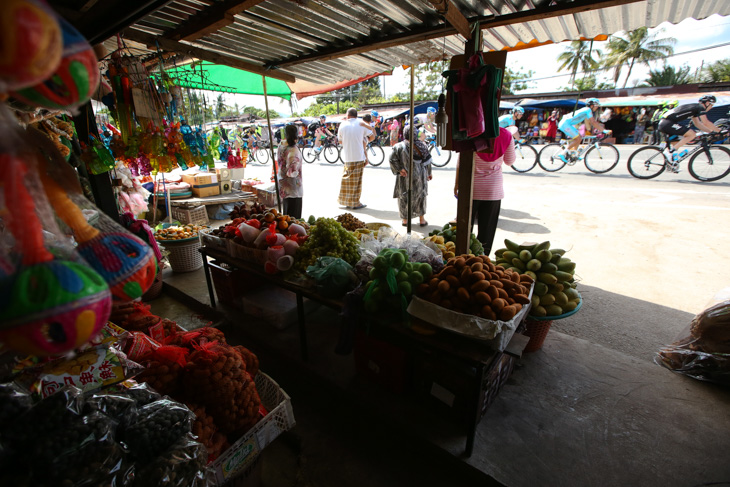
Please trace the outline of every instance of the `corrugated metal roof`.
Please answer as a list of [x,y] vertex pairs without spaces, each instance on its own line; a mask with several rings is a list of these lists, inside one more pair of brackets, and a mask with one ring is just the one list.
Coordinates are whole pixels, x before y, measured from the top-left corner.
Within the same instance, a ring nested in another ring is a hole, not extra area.
[[[465,40],[437,12],[429,0],[271,0],[261,1],[249,0],[250,7],[229,17],[229,24],[193,40],[179,40],[180,44],[195,46],[213,54],[224,55],[256,66],[271,68],[273,77],[278,72],[291,75],[300,80],[323,84],[360,78],[398,66],[425,62],[464,53]],[[450,0],[469,21],[480,20],[485,25],[550,8],[569,8],[574,5],[589,8],[595,5],[602,8],[490,27],[483,30],[484,50],[502,50],[531,42],[558,42],[615,33],[644,26],[653,27],[665,21],[676,23],[689,17],[701,19],[713,14],[730,15],[730,0],[653,0],[608,2],[596,0],[576,0],[545,7],[546,2],[535,0]],[[130,39],[136,30],[173,39],[217,6],[238,3],[231,0],[175,0],[138,21],[126,32]],[[606,7],[608,3],[626,4]],[[379,47],[369,51],[367,46]]]

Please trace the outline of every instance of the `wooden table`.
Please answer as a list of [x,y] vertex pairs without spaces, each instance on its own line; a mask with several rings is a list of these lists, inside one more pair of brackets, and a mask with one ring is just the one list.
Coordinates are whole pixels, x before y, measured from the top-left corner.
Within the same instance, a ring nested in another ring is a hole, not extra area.
[[[473,450],[476,428],[485,411],[510,373],[515,359],[520,353],[501,352],[493,350],[485,343],[437,328],[432,335],[417,333],[408,328],[398,316],[382,315],[371,319],[370,331],[372,336],[394,344],[410,351],[419,351],[433,355],[435,359],[457,364],[460,371],[462,371],[468,388],[467,409],[465,420],[467,430],[465,456],[470,456]],[[303,297],[313,300],[338,311],[343,311],[344,301],[322,297],[314,287],[300,284],[283,279],[280,275],[266,274],[262,265],[234,258],[223,250],[203,246],[199,250],[203,256],[204,271],[212,308],[216,308],[215,297],[209,267],[219,267],[209,262],[207,257],[211,257],[230,266],[249,272],[264,280],[296,294],[301,357],[304,361],[308,360],[308,352]],[[515,339],[520,342],[524,337],[516,332]]]

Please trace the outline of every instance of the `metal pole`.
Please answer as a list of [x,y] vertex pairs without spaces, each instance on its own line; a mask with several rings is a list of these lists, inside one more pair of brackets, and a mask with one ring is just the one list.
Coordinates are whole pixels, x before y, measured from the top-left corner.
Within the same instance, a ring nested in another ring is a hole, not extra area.
[[269,141],[270,149],[272,160],[272,164],[274,175],[274,180],[276,192],[277,206],[278,211],[281,212],[282,207],[280,198],[278,180],[276,158],[273,148],[273,134],[271,130],[271,127],[269,110],[267,94],[267,86],[265,76],[262,75],[263,85],[263,89],[265,100],[266,115],[267,121],[267,126],[269,130]]
[[413,170],[414,135],[415,130],[414,109],[414,73],[415,65],[411,64],[410,81],[410,122],[409,145],[409,158],[408,181],[407,204],[407,234],[411,233],[412,190]]

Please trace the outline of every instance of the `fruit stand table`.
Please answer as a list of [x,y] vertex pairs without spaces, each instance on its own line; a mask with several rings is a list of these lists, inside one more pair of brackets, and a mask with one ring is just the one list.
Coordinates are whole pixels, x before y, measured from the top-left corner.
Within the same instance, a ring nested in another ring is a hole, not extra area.
[[228,194],[223,194],[205,197],[192,197],[183,199],[171,200],[170,205],[174,207],[194,207],[202,205],[216,205],[228,203],[234,203],[243,202],[249,200],[255,200],[256,196],[254,193],[245,191],[233,191]]
[[[399,316],[379,315],[371,319],[369,328],[371,336],[402,348],[423,358],[423,364],[437,364],[439,381],[454,379],[452,409],[463,421],[467,429],[465,455],[470,456],[473,450],[476,427],[502,386],[510,376],[515,362],[528,340],[521,333],[524,329],[524,322],[520,323],[510,343],[504,352],[496,351],[484,342],[472,339],[414,320],[420,333],[403,323]],[[301,354],[302,359],[306,361],[308,356],[303,296],[339,311],[343,308],[343,301],[324,297],[318,294],[315,287],[298,284],[284,279],[279,275],[266,274],[261,265],[232,257],[226,251],[204,246],[200,250],[203,256],[205,275],[212,307],[216,307],[214,291],[209,267],[216,265],[208,262],[208,257],[253,274],[264,280],[296,294]],[[422,392],[435,396],[428,372],[422,376],[421,385]],[[436,384],[437,376],[433,376],[433,384]]]

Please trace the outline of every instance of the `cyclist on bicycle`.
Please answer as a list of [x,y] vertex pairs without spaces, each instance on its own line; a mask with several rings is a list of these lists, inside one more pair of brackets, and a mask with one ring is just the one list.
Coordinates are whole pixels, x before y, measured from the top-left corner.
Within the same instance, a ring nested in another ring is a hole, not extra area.
[[322,143],[326,140],[328,136],[331,137],[335,135],[329,131],[325,123],[326,121],[326,115],[322,114],[319,117],[319,121],[315,129],[314,136],[315,146],[315,150],[319,153],[322,149]]
[[[415,129],[423,129],[431,134],[436,134],[436,130],[435,119],[436,109],[433,107],[428,107],[426,114],[417,114],[414,116],[415,124]],[[408,125],[408,122],[405,124]]]
[[605,126],[597,120],[596,114],[600,108],[600,101],[596,98],[589,98],[587,101],[587,106],[579,110],[567,113],[563,117],[559,123],[558,127],[570,140],[568,147],[555,155],[564,162],[569,162],[569,153],[576,150],[582,140],[578,128],[580,124],[585,123],[587,127],[596,130],[601,130],[606,134]]
[[691,129],[689,125],[682,125],[679,122],[691,119],[692,125],[708,133],[719,133],[720,129],[707,119],[706,114],[716,102],[716,97],[713,95],[705,95],[699,99],[698,103],[692,103],[679,106],[666,112],[660,121],[658,127],[660,132],[669,136],[678,136],[682,138],[668,145],[663,151],[669,160],[676,160],[679,158],[675,151],[695,138],[696,132]]
[[524,109],[519,106],[515,106],[512,111],[508,114],[503,115],[499,117],[499,127],[504,128],[510,132],[515,140],[519,140],[520,138],[519,130],[516,125],[516,121],[522,118],[524,114]]
[[380,117],[377,111],[373,110],[372,110],[370,114],[373,122],[372,126],[375,131],[376,135],[376,137],[380,137],[381,133],[381,126],[383,121],[382,117]]

